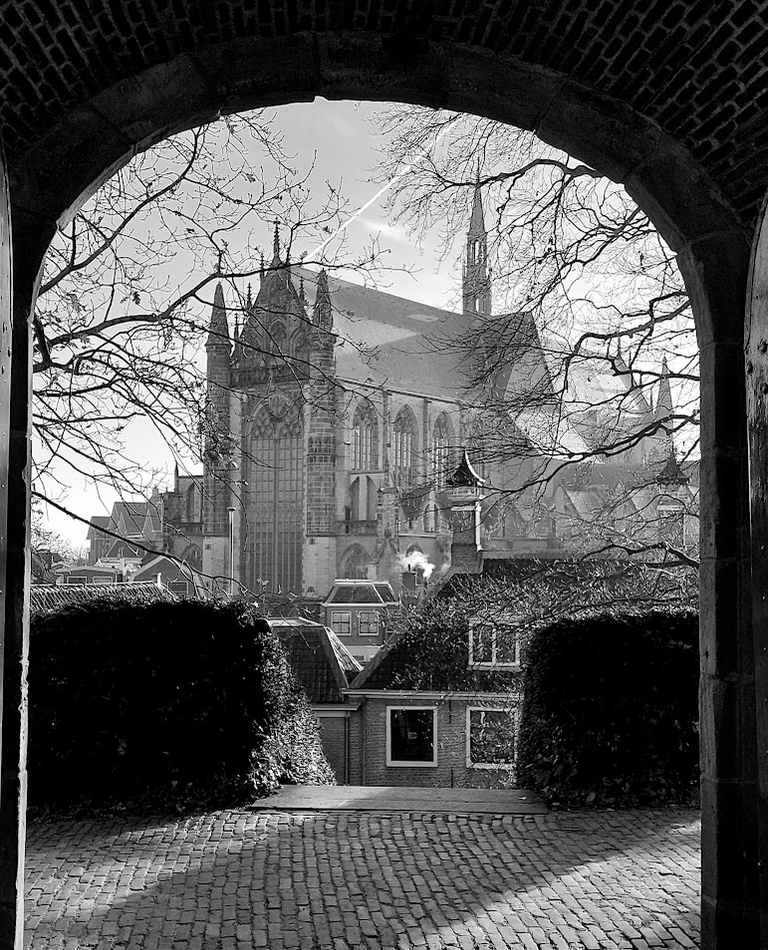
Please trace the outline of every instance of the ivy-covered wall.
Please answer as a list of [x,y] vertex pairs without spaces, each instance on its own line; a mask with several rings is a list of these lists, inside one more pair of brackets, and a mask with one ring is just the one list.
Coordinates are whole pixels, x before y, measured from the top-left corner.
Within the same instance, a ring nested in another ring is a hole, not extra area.
[[548,802],[569,806],[584,804],[624,806],[665,803],[694,804],[698,790],[698,615],[693,609],[626,614],[604,614],[564,620],[537,630],[529,640],[519,740],[518,771],[519,784],[540,790]]
[[97,601],[32,617],[30,677],[29,796],[31,806],[73,807],[107,803],[186,807],[193,805],[216,807],[239,804],[275,789],[280,781],[332,784],[333,776],[321,748],[317,724],[292,674],[280,644],[264,622],[245,605],[198,602],[131,604]]

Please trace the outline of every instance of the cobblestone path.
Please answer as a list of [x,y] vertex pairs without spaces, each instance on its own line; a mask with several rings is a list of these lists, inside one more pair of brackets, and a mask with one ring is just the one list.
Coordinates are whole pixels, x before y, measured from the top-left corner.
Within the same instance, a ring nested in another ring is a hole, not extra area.
[[28,843],[28,947],[32,950],[134,950],[253,950],[257,948],[339,950],[362,948],[457,948],[461,950],[667,948],[697,947],[699,886],[699,820],[692,811],[660,810],[651,812],[572,814],[515,817],[345,813],[277,814],[228,811],[175,820],[56,821],[32,826]]

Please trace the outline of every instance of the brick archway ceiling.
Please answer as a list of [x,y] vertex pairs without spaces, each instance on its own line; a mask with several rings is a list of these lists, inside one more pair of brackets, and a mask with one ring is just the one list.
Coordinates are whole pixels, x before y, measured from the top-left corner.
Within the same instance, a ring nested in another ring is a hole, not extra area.
[[763,113],[768,103],[768,67],[763,62],[768,24],[768,0],[736,0],[717,5],[705,0],[483,0],[289,0],[43,0],[22,3],[7,0],[0,21],[0,121],[10,164],[70,110],[117,81],[186,53],[192,53],[243,37],[268,38],[311,31],[347,30],[382,34],[394,57],[406,60],[418,46],[483,48],[501,58],[545,68],[631,106],[682,144],[706,171],[746,227],[751,229],[764,190],[768,153],[768,124]]

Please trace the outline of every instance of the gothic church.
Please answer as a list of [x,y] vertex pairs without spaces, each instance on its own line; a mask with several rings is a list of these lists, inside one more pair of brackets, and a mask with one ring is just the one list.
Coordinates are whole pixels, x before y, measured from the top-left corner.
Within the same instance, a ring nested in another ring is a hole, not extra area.
[[[481,197],[476,189],[466,240],[461,314],[430,307],[292,265],[283,258],[276,232],[272,262],[262,270],[258,290],[234,320],[218,285],[206,344],[208,385],[202,509],[202,569],[220,589],[260,596],[292,593],[310,601],[325,599],[336,578],[366,578],[390,582],[397,592],[407,568],[438,576],[450,566],[450,528],[442,498],[447,480],[466,450],[488,488],[483,504],[482,546],[510,557],[563,554],[571,542],[557,517],[586,504],[584,478],[569,489],[561,477],[543,491],[514,494],[515,485],[542,480],[532,476],[550,463],[534,432],[550,426],[553,408],[539,398],[535,412],[517,414],[518,422],[489,424],[489,417],[466,384],[473,366],[450,341],[462,337],[472,322],[491,318],[491,284]],[[492,386],[506,399],[510,391],[528,392],[552,385],[534,320],[517,314],[519,345],[509,364],[493,375]],[[622,468],[642,468],[652,459],[674,458],[670,438],[660,431],[621,455]],[[483,448],[489,436],[522,446],[515,461]],[[633,423],[655,417],[651,405],[640,395],[633,401]],[[588,443],[591,416],[568,437]],[[632,378],[620,379],[609,384],[629,389]],[[593,371],[588,385],[599,384]]]

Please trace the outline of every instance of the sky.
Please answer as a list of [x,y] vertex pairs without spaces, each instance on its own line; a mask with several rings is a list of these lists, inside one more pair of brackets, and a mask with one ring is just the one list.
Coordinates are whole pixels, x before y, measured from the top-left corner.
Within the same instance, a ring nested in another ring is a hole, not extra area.
[[[327,180],[338,186],[349,203],[350,213],[344,220],[349,250],[361,249],[376,238],[384,255],[387,270],[374,276],[376,288],[422,303],[449,308],[455,308],[461,275],[461,241],[457,243],[453,255],[441,262],[439,235],[421,235],[419,242],[403,226],[390,220],[385,209],[386,185],[374,178],[380,159],[378,149],[383,142],[371,118],[383,107],[378,103],[332,102],[319,98],[312,103],[292,104],[269,111],[276,126],[282,131],[284,148],[289,155],[296,155],[296,166],[304,170],[313,165],[310,182],[321,188]],[[171,487],[174,459],[157,432],[139,423],[132,423],[128,433],[128,452],[146,463],[148,468],[159,471],[157,482],[161,487]],[[66,474],[69,487],[62,504],[83,518],[108,513],[118,494],[94,484],[85,477]],[[47,506],[41,513],[46,524],[78,550],[84,543],[88,527]],[[264,233],[254,236],[252,242],[270,252],[272,244],[271,227],[265,224]],[[352,280],[362,279],[352,271],[338,274]]]

